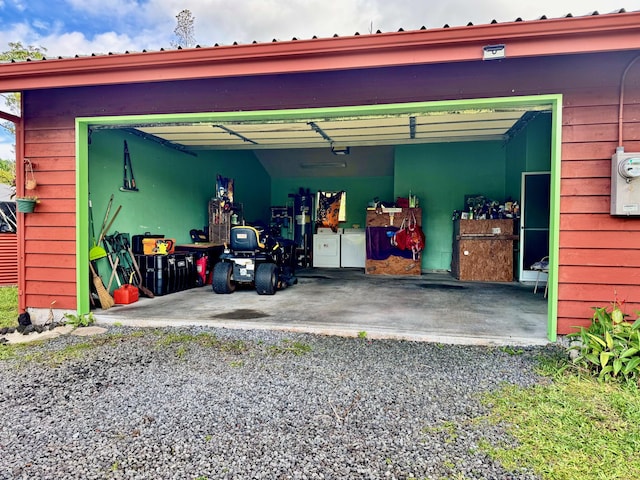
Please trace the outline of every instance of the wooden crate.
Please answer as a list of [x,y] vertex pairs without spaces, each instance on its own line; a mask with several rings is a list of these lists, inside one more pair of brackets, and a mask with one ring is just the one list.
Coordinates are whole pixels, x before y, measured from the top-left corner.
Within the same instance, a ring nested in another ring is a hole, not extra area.
[[454,228],[453,249],[451,269],[453,275],[460,280],[473,281],[510,282],[514,280],[514,241],[518,239],[518,235],[514,235],[514,223],[513,219],[487,220],[460,220],[455,221]]

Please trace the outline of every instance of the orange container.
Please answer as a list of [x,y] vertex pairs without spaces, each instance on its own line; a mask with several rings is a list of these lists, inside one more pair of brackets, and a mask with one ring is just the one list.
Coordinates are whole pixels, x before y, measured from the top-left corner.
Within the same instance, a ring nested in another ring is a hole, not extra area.
[[128,304],[136,302],[139,298],[139,292],[138,288],[133,285],[129,284],[125,284],[114,291],[114,300],[116,304]]
[[166,238],[142,238],[143,254],[147,255],[170,254],[174,253],[175,249],[175,240]]

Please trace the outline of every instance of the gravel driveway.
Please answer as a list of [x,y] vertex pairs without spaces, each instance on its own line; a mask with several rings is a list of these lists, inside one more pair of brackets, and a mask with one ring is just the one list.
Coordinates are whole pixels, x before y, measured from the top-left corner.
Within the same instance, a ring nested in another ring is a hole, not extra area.
[[26,349],[38,361],[0,360],[2,387],[0,394],[0,479],[365,479],[537,479],[528,472],[507,472],[478,448],[484,440],[494,445],[512,442],[502,429],[480,419],[486,412],[478,396],[505,383],[527,386],[543,380],[533,372],[537,355],[553,347],[526,347],[513,354],[509,349],[267,332],[195,328],[133,329],[110,327],[108,334],[87,339],[67,335]]

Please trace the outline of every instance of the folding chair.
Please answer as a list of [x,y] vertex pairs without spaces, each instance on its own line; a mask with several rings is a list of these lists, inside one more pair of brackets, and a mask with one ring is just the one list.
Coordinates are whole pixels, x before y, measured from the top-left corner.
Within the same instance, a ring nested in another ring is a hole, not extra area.
[[[538,293],[537,292],[538,286],[541,273],[545,273],[548,274],[549,270],[549,257],[545,255],[541,260],[534,263],[530,268],[532,270],[537,271],[536,281],[534,288],[534,294]],[[548,293],[548,280],[545,285],[544,298],[546,298]]]

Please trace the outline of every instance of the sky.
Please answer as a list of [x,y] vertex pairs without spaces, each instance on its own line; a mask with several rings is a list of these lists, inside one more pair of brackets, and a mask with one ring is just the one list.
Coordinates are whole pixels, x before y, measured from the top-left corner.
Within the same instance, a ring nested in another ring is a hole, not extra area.
[[[364,34],[377,31],[392,32],[400,29],[439,28],[446,24],[453,26],[489,23],[493,20],[508,22],[520,17],[524,20],[534,20],[544,15],[550,18],[564,16],[569,13],[578,16],[597,11],[602,14],[624,9],[628,11],[640,10],[640,0],[334,0],[54,0],[0,0],[0,51],[9,50],[8,42],[20,42],[45,49],[48,57],[114,53],[132,51],[168,49],[175,41],[176,15],[183,9],[189,9],[193,16],[196,43],[203,46],[272,41],[276,40],[304,39],[314,37],[349,36],[357,32]],[[0,129],[0,159],[14,159],[13,140]]]

